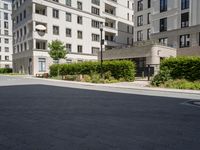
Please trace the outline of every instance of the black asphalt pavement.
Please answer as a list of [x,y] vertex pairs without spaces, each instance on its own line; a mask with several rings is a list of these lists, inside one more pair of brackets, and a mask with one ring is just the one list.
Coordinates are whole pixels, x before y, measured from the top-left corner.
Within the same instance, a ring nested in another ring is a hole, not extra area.
[[185,105],[186,99],[181,99],[147,96],[96,91],[41,85],[23,85],[19,86],[8,86],[0,87],[0,150],[200,150],[200,107]]

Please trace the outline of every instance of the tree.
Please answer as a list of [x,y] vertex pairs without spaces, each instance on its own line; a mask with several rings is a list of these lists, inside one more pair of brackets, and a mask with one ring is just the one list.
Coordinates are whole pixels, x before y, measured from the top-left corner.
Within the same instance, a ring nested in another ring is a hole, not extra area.
[[[48,44],[49,50],[50,48],[49,54],[51,58],[59,64],[59,60],[61,59],[65,59],[67,52],[64,45],[61,41],[57,40],[53,40],[52,42]],[[58,77],[59,75],[59,66],[58,68]]]

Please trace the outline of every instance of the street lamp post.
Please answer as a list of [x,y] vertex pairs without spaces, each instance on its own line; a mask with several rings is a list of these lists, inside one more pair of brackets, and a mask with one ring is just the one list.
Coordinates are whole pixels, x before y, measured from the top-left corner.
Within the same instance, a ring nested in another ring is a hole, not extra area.
[[104,43],[103,36],[103,23],[100,24],[101,40],[100,42],[101,46],[101,52],[100,56],[101,66],[100,65],[101,69],[100,67],[101,71],[101,79],[103,76],[103,47]]

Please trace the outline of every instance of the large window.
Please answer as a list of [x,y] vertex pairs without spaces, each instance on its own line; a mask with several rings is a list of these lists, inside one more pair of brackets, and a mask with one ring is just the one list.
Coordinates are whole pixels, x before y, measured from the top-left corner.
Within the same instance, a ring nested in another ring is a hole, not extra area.
[[182,28],[190,26],[189,25],[189,12],[181,14],[181,26]]
[[167,0],[160,0],[160,12],[168,11],[167,10]]
[[164,19],[160,19],[160,32],[167,31],[167,18],[162,18]]
[[138,31],[137,34],[137,41],[142,41],[143,40],[143,36],[142,31]]
[[66,0],[66,4],[67,6],[71,6],[71,0]]
[[59,26],[53,26],[53,34],[55,35],[59,35]]
[[181,0],[181,8],[182,10],[190,8],[189,7],[190,0]]
[[59,10],[55,9],[53,9],[53,18],[59,18]]
[[159,41],[160,44],[167,46],[168,44],[168,38],[160,38]]
[[99,6],[100,4],[100,0],[92,0],[92,3]]
[[39,72],[45,72],[46,70],[46,59],[44,58],[39,58],[38,60],[39,68]]
[[190,45],[190,35],[188,34],[184,35],[181,35],[180,38],[180,48],[189,47]]
[[148,0],[148,8],[151,8],[151,0]]
[[72,20],[72,18],[71,13],[66,12],[66,21],[71,22]]
[[137,6],[137,10],[140,11],[144,10],[143,9],[143,0],[138,0]]
[[141,15],[142,16],[138,16],[137,19],[137,26],[142,26],[143,24],[143,16]]

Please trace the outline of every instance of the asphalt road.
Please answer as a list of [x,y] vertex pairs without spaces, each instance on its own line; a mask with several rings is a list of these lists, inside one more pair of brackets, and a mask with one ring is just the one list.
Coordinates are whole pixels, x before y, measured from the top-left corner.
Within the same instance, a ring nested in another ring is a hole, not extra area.
[[[0,86],[0,150],[200,150],[200,107],[186,105],[183,103],[189,100],[185,99],[181,99],[165,97],[159,97],[130,94],[117,93],[62,87],[55,86],[34,84],[35,85],[22,85]],[[11,78],[3,78],[4,82],[16,79]],[[20,83],[23,79],[16,78]]]

